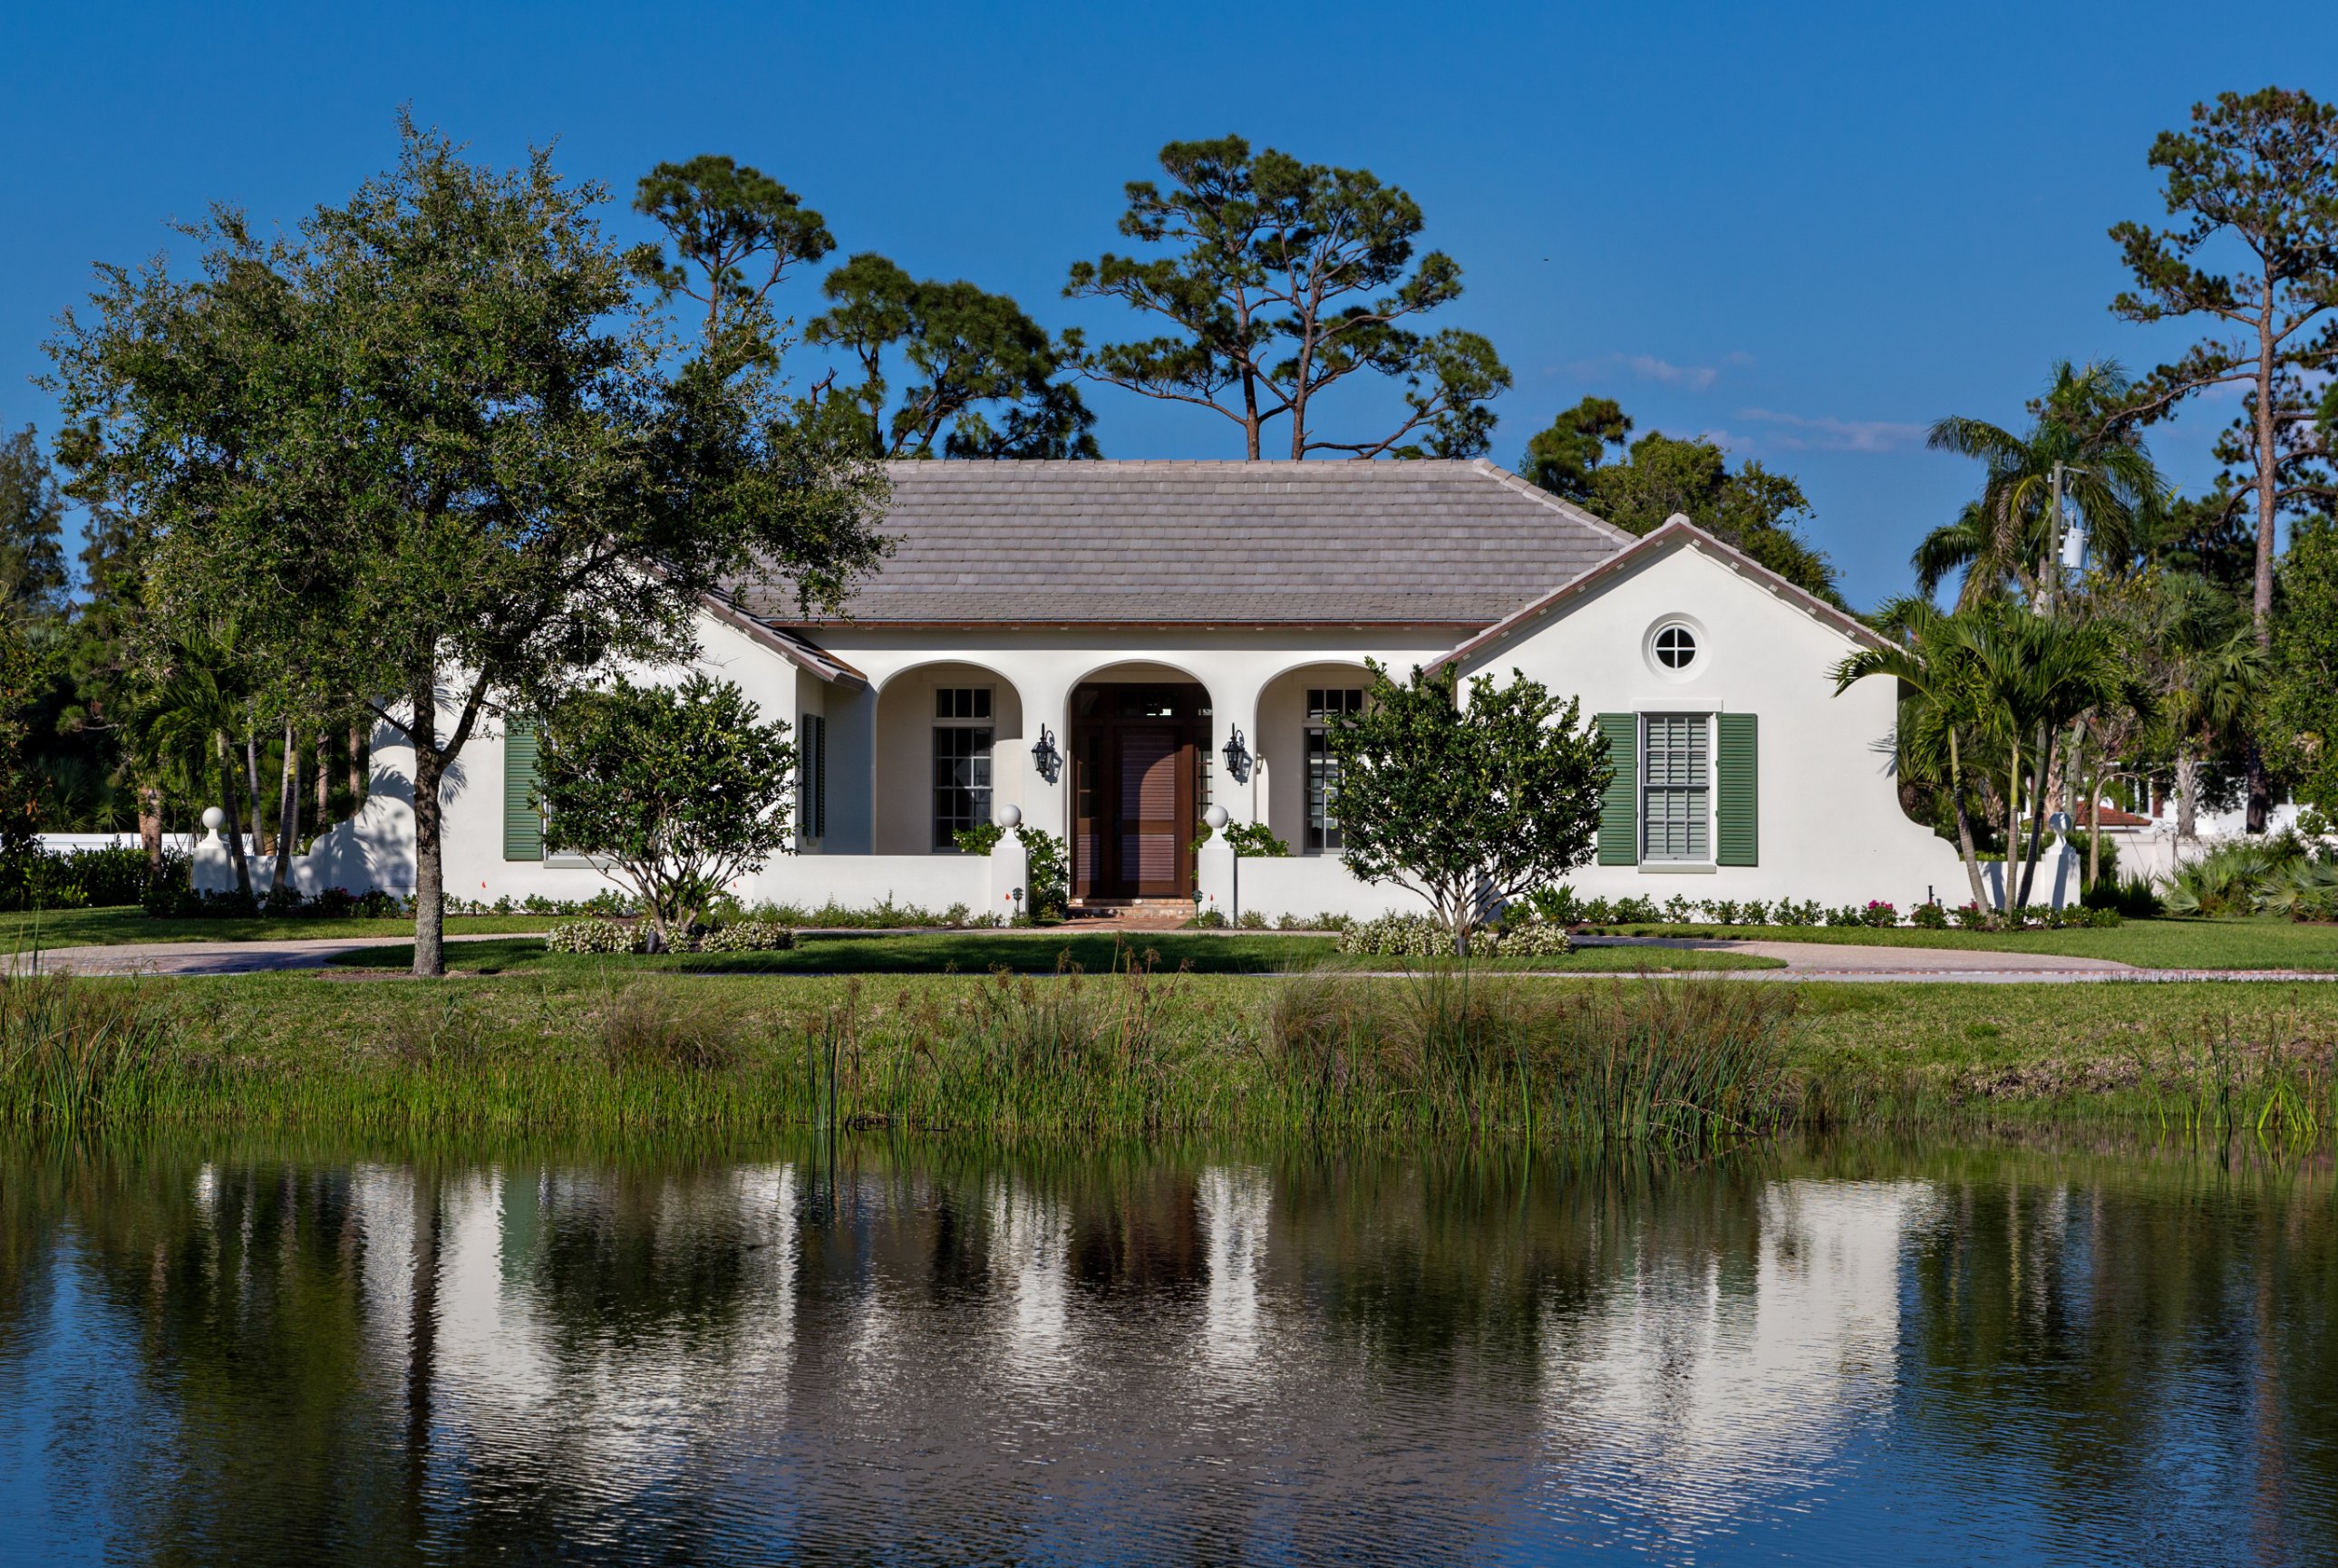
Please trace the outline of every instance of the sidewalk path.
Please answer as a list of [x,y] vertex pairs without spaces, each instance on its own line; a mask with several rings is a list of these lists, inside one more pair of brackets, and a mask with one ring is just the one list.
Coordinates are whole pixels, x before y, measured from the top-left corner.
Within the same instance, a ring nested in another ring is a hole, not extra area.
[[[2338,974],[2285,970],[2178,970],[2141,968],[2108,960],[2026,952],[1665,937],[1580,937],[1582,946],[1650,946],[1731,952],[1779,960],[1783,968],[1687,972],[1742,980],[1806,980],[1878,983],[2019,984],[2211,981],[2263,982],[2338,981]],[[56,948],[39,955],[41,971],[93,975],[224,975],[320,968],[342,953],[394,944],[396,938],[370,937],[133,944]],[[448,946],[542,934],[496,933],[449,935]],[[28,955],[0,956],[0,973],[26,973]]]
[[2197,981],[2338,981],[2338,974],[2287,970],[2180,970],[2144,968],[2110,960],[2029,952],[1750,940],[1734,941],[1655,937],[1579,937],[1581,946],[1655,946],[1735,953],[1780,960],[1785,968],[1718,971],[1733,979],[1988,984],[2051,984],[2114,981],[2151,982]]

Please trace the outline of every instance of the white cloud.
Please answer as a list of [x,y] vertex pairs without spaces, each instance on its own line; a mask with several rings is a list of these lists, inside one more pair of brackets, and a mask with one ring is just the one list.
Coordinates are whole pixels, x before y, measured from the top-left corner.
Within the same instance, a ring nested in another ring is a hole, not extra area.
[[1926,426],[1878,420],[1850,421],[1831,417],[1812,418],[1755,407],[1739,409],[1739,416],[1774,427],[1766,438],[1769,445],[1786,450],[1822,450],[1884,453],[1920,443],[1926,434]]
[[1700,392],[1710,387],[1720,374],[1716,368],[1699,366],[1679,366],[1650,355],[1635,355],[1624,358],[1623,363],[1640,379],[1669,385],[1682,385]]
[[1565,368],[1575,379],[1596,382],[1609,380],[1619,371],[1626,372],[1640,380],[1683,387],[1693,391],[1704,391],[1719,377],[1720,370],[1713,366],[1680,366],[1649,354],[1626,355],[1618,353],[1594,359],[1574,361]]

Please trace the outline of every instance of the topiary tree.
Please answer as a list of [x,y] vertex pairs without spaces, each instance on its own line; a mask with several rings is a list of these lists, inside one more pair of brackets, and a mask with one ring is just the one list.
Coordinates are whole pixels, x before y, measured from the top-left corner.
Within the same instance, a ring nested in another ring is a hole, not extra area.
[[685,935],[731,880],[759,869],[774,854],[787,851],[790,825],[786,810],[797,756],[783,724],[762,724],[757,709],[735,684],[696,674],[680,687],[637,687],[622,679],[610,689],[571,696],[555,708],[541,736],[535,798],[545,819],[545,848],[604,858],[612,875],[634,889],[663,946]]
[[1362,711],[1335,717],[1328,735],[1347,867],[1365,880],[1393,882],[1420,894],[1452,934],[1456,956],[1467,956],[1469,934],[1505,901],[1524,897],[1586,860],[1591,849],[1610,770],[1605,741],[1580,720],[1578,701],[1559,700],[1519,672],[1498,689],[1489,676],[1473,679],[1462,701],[1454,666],[1413,671],[1406,685],[1372,662],[1373,683]]

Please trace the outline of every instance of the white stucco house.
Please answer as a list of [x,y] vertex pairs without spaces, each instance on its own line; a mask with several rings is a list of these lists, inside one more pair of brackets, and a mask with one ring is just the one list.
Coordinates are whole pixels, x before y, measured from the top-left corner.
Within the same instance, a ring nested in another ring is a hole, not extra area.
[[[1024,865],[1012,835],[992,860],[958,853],[952,830],[1014,815],[1069,842],[1076,902],[1184,901],[1276,916],[1416,907],[1401,888],[1363,885],[1346,871],[1322,739],[1324,715],[1361,701],[1370,658],[1397,671],[1452,660],[1465,676],[1524,671],[1596,716],[1616,764],[1596,861],[1570,877],[1582,895],[1722,897],[1961,902],[1964,882],[1953,848],[1901,814],[1889,765],[1895,691],[1881,680],[1835,697],[1828,670],[1873,633],[1681,519],[1638,539],[1484,461],[1340,463],[946,461],[892,465],[891,556],[836,619],[805,620],[783,593],[747,589],[701,614],[700,662],[799,729],[797,846],[737,890],[747,900],[1012,910]],[[446,882],[455,898],[587,897],[606,884],[589,862],[545,855],[529,793],[533,737],[518,725],[475,740],[446,783]],[[295,865],[301,887],[412,887],[409,753],[385,738],[374,753],[375,799]],[[1293,854],[1234,862],[1219,839],[1191,848],[1211,808],[1271,828]],[[204,881],[220,882],[226,858],[215,840],[201,858]]]

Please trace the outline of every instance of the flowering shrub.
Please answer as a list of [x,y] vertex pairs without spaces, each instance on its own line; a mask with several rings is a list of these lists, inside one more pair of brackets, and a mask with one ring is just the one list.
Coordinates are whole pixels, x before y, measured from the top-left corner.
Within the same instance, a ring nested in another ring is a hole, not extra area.
[[1910,913],[1910,924],[1920,928],[1936,930],[1948,928],[1950,922],[1948,912],[1936,901],[1930,901],[1915,906]]
[[704,935],[697,943],[697,950],[709,953],[780,951],[791,949],[795,945],[794,932],[781,923],[750,918],[721,926]]
[[[1351,956],[1441,957],[1452,956],[1453,941],[1449,929],[1425,915],[1388,915],[1368,922],[1353,923],[1339,936],[1338,951]],[[1480,928],[1471,936],[1471,953],[1479,956],[1557,956],[1572,952],[1572,940],[1565,927],[1537,919],[1519,919],[1503,926]]]
[[1795,902],[1789,900],[1780,900],[1774,911],[1774,922],[1781,926],[1809,927],[1822,925],[1822,913],[1819,905],[1814,901]]
[[1899,916],[1895,906],[1887,901],[1871,900],[1860,913],[1860,924],[1873,928],[1895,927],[1899,923]]
[[555,925],[545,936],[547,951],[583,954],[645,953],[651,929],[644,924],[594,918]]

